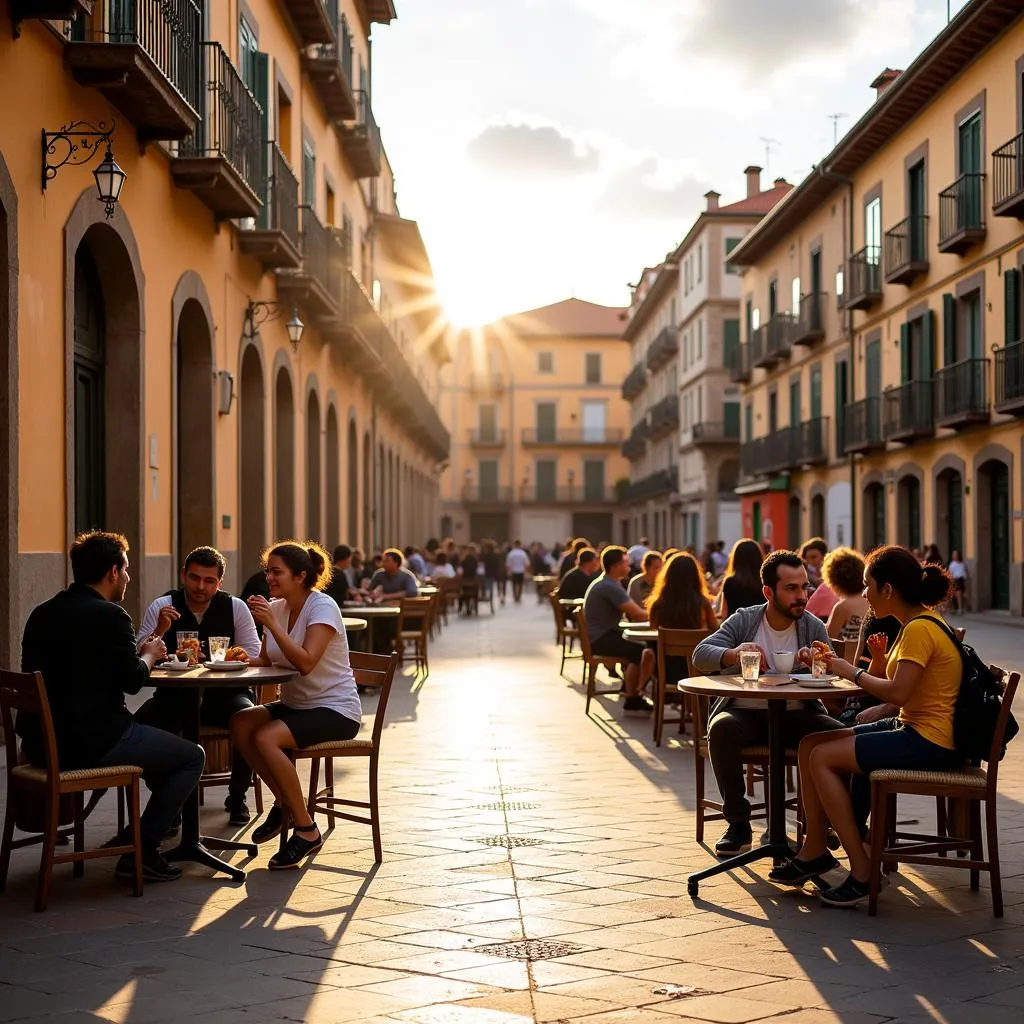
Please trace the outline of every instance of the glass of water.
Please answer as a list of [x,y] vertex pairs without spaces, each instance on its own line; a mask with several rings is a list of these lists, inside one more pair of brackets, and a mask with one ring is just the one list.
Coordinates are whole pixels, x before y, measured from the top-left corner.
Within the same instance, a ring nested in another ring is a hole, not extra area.
[[230,644],[230,637],[215,636],[211,636],[208,641],[208,645],[211,662],[221,662],[225,660],[225,656]]
[[740,658],[741,676],[744,682],[755,682],[759,679],[761,660],[761,656],[759,651],[740,651]]

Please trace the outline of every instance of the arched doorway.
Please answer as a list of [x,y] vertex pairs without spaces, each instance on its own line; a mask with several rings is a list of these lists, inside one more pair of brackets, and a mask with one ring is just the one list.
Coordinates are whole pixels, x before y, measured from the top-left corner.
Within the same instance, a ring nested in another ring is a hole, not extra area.
[[864,490],[862,531],[864,540],[863,549],[866,552],[885,545],[887,533],[885,495],[883,484],[875,482],[866,486]]
[[385,475],[386,489],[383,501],[385,516],[385,536],[383,540],[383,546],[393,546],[398,543],[395,536],[395,492],[394,461],[392,453],[388,451],[386,458],[386,468]]
[[73,359],[74,387],[74,533],[107,528],[106,447],[107,438],[106,409],[106,312],[98,266],[89,247],[84,242],[76,254],[74,288],[74,354]]
[[257,568],[260,555],[268,540],[266,525],[266,444],[265,436],[266,408],[263,368],[258,350],[253,344],[244,349],[241,362],[239,390],[239,449],[240,471],[239,529],[241,569],[237,577],[244,580]]
[[311,389],[307,397],[306,420],[306,487],[305,492],[307,534],[310,539],[323,544],[321,512],[322,492],[320,413],[319,400],[315,390]]
[[905,475],[899,481],[897,487],[897,542],[913,551],[919,551],[923,548],[921,532],[921,482],[917,476]]
[[338,418],[335,406],[332,401],[328,406],[325,435],[326,481],[326,505],[324,543],[331,548],[342,542],[340,478],[340,442]]
[[817,493],[812,496],[810,506],[810,532],[812,536],[825,538],[827,535],[826,508],[825,495]]
[[1000,459],[990,459],[982,464],[976,474],[978,487],[977,506],[977,538],[976,555],[978,564],[976,586],[976,598],[980,603],[980,608],[1010,609],[1011,538],[1010,465]]
[[188,298],[181,307],[176,326],[175,405],[176,430],[175,487],[175,507],[177,524],[175,568],[180,566],[188,552],[199,546],[213,544],[215,539],[214,500],[215,465],[213,331],[205,309],[197,298]]
[[372,441],[369,433],[364,434],[363,447],[363,463],[362,467],[363,481],[363,499],[362,542],[365,553],[368,559],[372,554],[374,542],[373,533],[373,522],[371,514],[371,505],[374,499],[374,470],[372,452]]
[[787,510],[787,547],[798,551],[803,539],[801,529],[801,500],[799,495],[790,495]]
[[719,465],[717,477],[717,492],[720,498],[735,500],[735,492],[739,479],[739,459],[726,459]]
[[6,601],[0,604],[0,664],[7,666],[15,664],[20,624],[20,595],[18,563],[19,539],[19,434],[18,430],[19,408],[18,392],[17,311],[18,280],[17,197],[4,160],[0,154],[0,451],[4,455],[0,460],[0,571],[6,580]]
[[357,427],[354,420],[350,420],[348,431],[348,448],[347,471],[348,505],[347,532],[344,539],[347,544],[358,546],[360,534],[359,527],[359,451]]
[[295,427],[294,402],[291,378],[286,368],[282,365],[278,370],[275,385],[275,463],[274,467],[275,499],[275,514],[274,527],[277,540],[295,537]]
[[950,468],[943,471],[936,477],[935,490],[937,528],[936,541],[944,558],[948,561],[953,551],[964,552],[964,488],[962,474],[958,470]]

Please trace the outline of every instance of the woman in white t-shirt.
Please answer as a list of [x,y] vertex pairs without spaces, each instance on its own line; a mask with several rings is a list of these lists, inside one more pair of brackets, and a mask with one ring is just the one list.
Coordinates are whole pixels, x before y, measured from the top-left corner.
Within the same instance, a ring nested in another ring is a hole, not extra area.
[[285,848],[268,862],[271,869],[297,867],[303,858],[323,846],[323,838],[309,813],[296,769],[286,751],[323,742],[353,739],[360,729],[361,707],[340,610],[334,600],[320,591],[330,578],[328,553],[318,546],[287,542],[271,547],[264,559],[271,601],[255,595],[247,602],[255,620],[265,628],[261,651],[251,665],[293,668],[301,675],[282,685],[280,700],[235,714],[230,723],[233,742],[274,794],[275,803],[251,837],[256,844],[268,841],[281,833],[282,821],[281,804],[288,806],[295,829]]

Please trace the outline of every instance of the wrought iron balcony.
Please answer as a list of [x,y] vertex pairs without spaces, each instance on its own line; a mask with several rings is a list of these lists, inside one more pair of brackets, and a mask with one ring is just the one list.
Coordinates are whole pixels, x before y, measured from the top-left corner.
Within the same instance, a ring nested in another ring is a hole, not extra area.
[[339,245],[334,235],[323,226],[312,207],[303,204],[299,208],[300,243],[301,264],[295,271],[281,271],[277,276],[277,290],[281,300],[297,302],[310,316],[324,321],[337,318],[342,297],[342,258]]
[[634,504],[668,495],[677,490],[675,469],[663,469],[655,472],[623,487],[619,495],[619,501],[624,505]]
[[750,358],[750,366],[758,368],[770,368],[777,360],[768,353],[767,339],[769,326],[765,323],[756,328],[751,332],[749,344]]
[[242,229],[238,235],[239,249],[257,258],[266,271],[288,268],[299,268],[301,262],[298,205],[298,181],[276,142],[270,142],[263,145],[266,164],[259,193],[263,206],[256,218],[242,223]]
[[468,485],[463,487],[461,492],[462,502],[466,504],[510,505],[514,502],[515,496],[514,488],[508,486],[484,485]]
[[814,417],[789,428],[791,465],[793,467],[820,465],[828,462],[828,447],[829,417]]
[[793,345],[811,345],[825,337],[824,314],[824,296],[822,292],[804,294],[800,299],[798,315],[792,329],[791,341]]
[[77,83],[96,89],[134,125],[139,142],[184,140],[193,134],[202,111],[200,45],[203,33],[201,5],[195,0],[100,0],[89,24],[80,18],[74,24],[65,51],[65,61]]
[[171,161],[171,173],[177,186],[191,191],[212,210],[217,220],[256,216],[262,205],[260,194],[264,177],[262,131],[262,110],[219,42],[202,42],[200,46],[202,65],[201,119],[193,135],[179,144],[177,157]]
[[995,407],[998,412],[1024,416],[1024,342],[1017,341],[995,350]]
[[675,327],[665,327],[659,333],[648,348],[646,359],[646,366],[649,371],[654,372],[668,364],[678,352],[678,333]]
[[647,375],[645,365],[638,362],[628,373],[621,386],[621,395],[626,401],[631,401],[638,397],[647,387]]
[[720,421],[706,421],[693,424],[691,431],[691,437],[693,445],[699,447],[723,444],[734,445],[739,439],[739,420],[736,418],[732,420]]
[[884,259],[885,281],[892,284],[910,285],[920,276],[927,273],[929,268],[928,247],[928,215],[917,214],[908,217],[886,232],[884,243]]
[[750,479],[763,474],[768,471],[765,461],[768,438],[757,438],[742,442],[740,446],[740,464],[741,478]]
[[540,482],[521,486],[519,493],[520,504],[571,505],[617,504],[618,496],[615,490],[601,485],[588,486],[584,484],[574,484],[559,486],[549,486]]
[[635,461],[643,456],[646,451],[647,431],[647,423],[645,419],[635,425],[626,440],[622,443],[621,450],[622,455],[631,461]]
[[932,436],[934,432],[933,399],[934,392],[932,380],[910,382],[900,386],[886,390],[883,396],[883,435],[886,441],[896,441],[909,444],[918,439]]
[[532,447],[587,446],[600,447],[617,446],[623,441],[624,433],[622,429],[602,427],[584,428],[580,429],[567,429],[563,428],[545,429],[526,428],[521,432],[522,445]]
[[484,430],[478,429],[469,431],[469,442],[472,447],[479,448],[501,448],[505,446],[506,442],[506,435],[504,431],[496,430]]
[[782,358],[789,355],[797,321],[791,313],[777,312],[764,324],[754,332],[751,343],[752,357],[752,365],[756,367],[771,368]]
[[342,138],[343,148],[357,178],[377,178],[381,170],[381,139],[379,130],[372,111],[369,95],[365,90],[357,90],[355,94],[356,104],[356,115],[354,123],[344,126]]
[[648,430],[648,438],[653,441],[666,437],[678,429],[680,421],[679,412],[679,396],[673,392],[657,402],[650,410]]
[[318,44],[330,44],[333,40],[333,34],[336,17],[332,20],[331,13],[323,0],[280,0],[281,5],[285,10],[299,37],[302,47]]
[[988,386],[989,360],[985,358],[974,358],[961,361],[938,370],[935,374],[935,425],[957,429],[979,423],[988,423],[990,416],[990,400]]
[[326,7],[333,29],[331,41],[308,48],[302,55],[301,64],[322,104],[327,118],[334,121],[351,121],[358,115],[353,87],[353,44],[346,17],[339,13],[339,0],[326,0]]
[[1024,132],[993,151],[993,213],[997,216],[1024,217]]
[[962,174],[953,184],[939,193],[939,233],[938,248],[940,252],[962,254],[971,247],[984,239],[986,232],[984,201],[986,175],[979,173]]
[[749,382],[751,378],[751,352],[749,344],[740,344],[732,351],[729,362],[730,380],[735,383],[742,383]]
[[882,300],[881,253],[878,246],[867,246],[849,256],[847,263],[844,304],[847,309],[868,309]]
[[861,453],[884,448],[885,444],[882,428],[882,399],[877,396],[870,396],[846,406],[844,411],[845,421],[845,439],[844,454]]
[[505,390],[505,380],[503,375],[499,373],[483,372],[471,372],[469,376],[469,383],[471,394],[499,394]]

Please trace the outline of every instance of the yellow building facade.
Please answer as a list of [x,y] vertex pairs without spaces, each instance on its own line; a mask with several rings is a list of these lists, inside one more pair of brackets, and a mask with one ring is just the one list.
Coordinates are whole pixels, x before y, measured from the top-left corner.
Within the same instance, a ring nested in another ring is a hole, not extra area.
[[618,520],[620,490],[628,480],[628,463],[619,450],[627,432],[629,409],[618,389],[628,369],[629,347],[621,338],[624,310],[572,299],[506,317],[478,331],[463,332],[453,344],[453,362],[443,370],[442,414],[452,438],[450,463],[442,482],[442,532],[459,540],[542,541],[548,548],[570,536],[585,536],[594,543],[616,539],[627,527]]
[[763,531],[765,511],[770,511],[776,542],[796,543],[810,533],[827,533],[834,543],[849,539],[865,549],[893,541],[918,549],[934,542],[945,559],[956,549],[965,554],[971,607],[1024,614],[1024,346],[1022,342],[1021,271],[1024,260],[1023,23],[1017,5],[979,0],[969,3],[905,72],[887,70],[876,80],[877,100],[829,156],[732,256],[745,270],[744,291],[748,304],[744,335],[752,371],[743,400],[748,426],[741,452],[745,516]]
[[[440,366],[447,357],[423,243],[415,223],[401,218],[372,106],[370,28],[396,17],[390,0],[252,0],[225,4],[180,0],[70,0],[41,6],[64,19],[24,18],[11,33],[11,3],[0,1],[0,90],[10,99],[31,87],[31,102],[8,104],[0,129],[0,350],[3,360],[4,500],[0,529],[5,577],[0,659],[10,664],[28,611],[68,582],[66,550],[76,530],[98,526],[122,531],[130,538],[133,580],[126,603],[133,615],[173,583],[182,554],[195,544],[213,543],[229,557],[228,586],[237,587],[255,568],[261,546],[285,534],[371,546],[425,536],[436,528],[439,465],[448,456],[448,436],[435,411]],[[127,180],[108,218],[92,176],[108,142]]]

